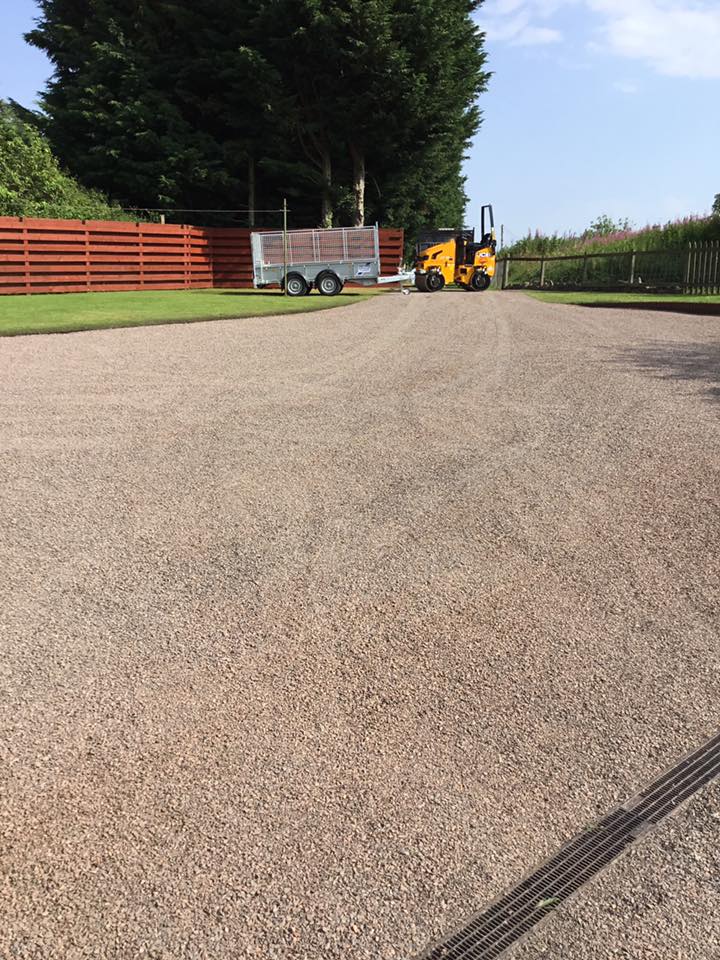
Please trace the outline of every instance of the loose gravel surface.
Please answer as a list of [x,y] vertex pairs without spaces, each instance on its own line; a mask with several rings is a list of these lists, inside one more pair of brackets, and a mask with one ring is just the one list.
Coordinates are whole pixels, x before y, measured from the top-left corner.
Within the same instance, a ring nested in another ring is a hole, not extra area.
[[324,314],[0,340],[0,762],[0,958],[283,958],[309,960],[406,958],[474,912],[578,831],[720,727],[720,523],[720,320],[710,318],[559,306],[512,294],[383,295]]
[[532,935],[513,953],[513,960],[619,960],[691,960],[695,958],[720,958],[720,789],[717,783],[698,796],[678,815],[668,820],[635,847],[606,873],[553,914],[551,922]]

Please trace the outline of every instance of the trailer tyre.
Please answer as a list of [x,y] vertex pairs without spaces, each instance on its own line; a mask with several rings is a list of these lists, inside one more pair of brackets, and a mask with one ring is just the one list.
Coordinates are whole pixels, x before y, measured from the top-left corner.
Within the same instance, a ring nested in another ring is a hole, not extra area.
[[285,284],[287,295],[293,297],[298,297],[306,295],[309,291],[308,283],[302,275],[298,273],[288,273]]
[[490,276],[483,270],[476,270],[471,277],[470,288],[474,291],[482,291],[487,290],[491,282]]
[[319,293],[324,296],[336,296],[343,290],[343,283],[336,274],[331,271],[327,271],[318,275],[315,280],[315,285]]

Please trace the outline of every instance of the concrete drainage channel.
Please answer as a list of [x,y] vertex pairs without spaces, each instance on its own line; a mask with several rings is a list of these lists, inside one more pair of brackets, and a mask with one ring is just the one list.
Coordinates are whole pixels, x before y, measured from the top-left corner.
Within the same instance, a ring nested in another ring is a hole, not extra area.
[[622,854],[640,837],[678,809],[690,797],[720,774],[720,733],[665,772],[646,788],[606,816],[594,826],[578,835],[551,859],[530,874],[514,888],[496,900],[459,930],[432,946],[422,954],[419,960],[493,960],[502,956],[549,916],[558,905],[569,898]]

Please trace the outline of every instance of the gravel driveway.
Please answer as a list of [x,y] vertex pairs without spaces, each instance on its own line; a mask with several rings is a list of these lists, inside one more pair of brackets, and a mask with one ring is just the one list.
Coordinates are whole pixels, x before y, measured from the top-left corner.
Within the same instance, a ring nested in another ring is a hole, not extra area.
[[0,340],[0,762],[0,957],[6,958],[375,960],[407,957],[473,912],[568,838],[720,727],[720,522],[720,319],[551,305],[516,294],[472,294],[387,295],[323,314]]

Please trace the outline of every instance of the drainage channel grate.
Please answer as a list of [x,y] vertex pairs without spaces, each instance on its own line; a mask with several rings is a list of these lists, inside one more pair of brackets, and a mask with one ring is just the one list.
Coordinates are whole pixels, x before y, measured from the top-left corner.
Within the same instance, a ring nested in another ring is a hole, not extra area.
[[557,907],[632,845],[639,836],[655,826],[703,786],[720,774],[720,733],[699,749],[668,770],[650,785],[592,827],[575,837],[555,856],[498,899],[461,929],[428,949],[419,960],[493,960],[513,946]]

